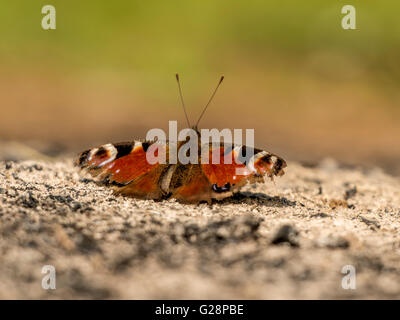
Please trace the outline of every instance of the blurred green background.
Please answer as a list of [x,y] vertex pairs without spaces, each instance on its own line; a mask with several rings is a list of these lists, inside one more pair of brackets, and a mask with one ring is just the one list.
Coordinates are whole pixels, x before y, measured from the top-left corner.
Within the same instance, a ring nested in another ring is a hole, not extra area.
[[[144,137],[148,129],[155,127],[168,128],[168,120],[176,120],[185,125],[174,77],[176,71],[180,73],[186,102],[192,123],[197,118],[222,73],[226,79],[200,126],[210,128],[255,128],[257,146],[279,154],[285,158],[314,164],[324,157],[332,157],[346,164],[369,166],[378,165],[393,173],[400,174],[400,96],[399,91],[400,69],[400,3],[392,0],[370,1],[229,1],[225,0],[179,1],[116,1],[14,0],[0,3],[0,95],[1,99],[0,142],[18,141],[47,153],[77,152],[94,144]],[[41,7],[48,4],[56,6],[57,30],[43,30],[41,26]],[[357,30],[345,30],[341,28],[342,8],[347,3],[356,7]]]

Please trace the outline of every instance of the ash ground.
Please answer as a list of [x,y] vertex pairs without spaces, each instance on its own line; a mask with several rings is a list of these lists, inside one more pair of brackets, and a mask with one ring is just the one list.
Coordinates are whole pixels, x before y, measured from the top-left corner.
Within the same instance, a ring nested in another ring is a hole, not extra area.
[[[325,298],[400,298],[400,179],[384,174],[380,169],[366,170],[341,168],[333,161],[326,161],[315,168],[306,168],[289,161],[285,176],[265,184],[251,185],[235,196],[213,204],[183,205],[173,200],[160,202],[137,200],[113,195],[111,190],[97,185],[87,177],[82,177],[70,160],[45,162],[41,161],[0,162],[0,299],[112,298],[135,299],[228,299],[232,298],[251,299],[287,298],[292,299]],[[56,290],[44,290],[41,285],[43,265],[53,265],[56,269]],[[342,289],[342,268],[346,265],[353,265],[356,271],[356,290]]]

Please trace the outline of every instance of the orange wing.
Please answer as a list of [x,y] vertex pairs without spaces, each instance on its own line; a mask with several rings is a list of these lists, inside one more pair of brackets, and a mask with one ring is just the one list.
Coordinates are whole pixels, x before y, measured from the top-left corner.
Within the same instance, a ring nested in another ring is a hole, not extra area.
[[161,197],[162,193],[158,186],[158,181],[163,171],[165,165],[153,162],[151,158],[152,154],[147,152],[149,147],[155,147],[154,156],[158,156],[163,153],[167,154],[167,144],[161,143],[151,143],[135,141],[131,143],[107,144],[81,153],[77,162],[78,166],[83,169],[87,169],[92,176],[97,177],[100,182],[105,184],[114,186],[118,193],[149,199],[157,199]]
[[197,203],[201,201],[206,201],[210,203],[213,196],[212,186],[203,172],[199,164],[191,164],[187,165],[181,166],[177,171],[181,169],[182,173],[178,173],[172,178],[170,188],[171,186],[171,197],[186,203]]
[[205,175],[211,183],[219,188],[229,184],[230,186],[237,185],[244,185],[248,180],[253,179],[267,175],[271,177],[284,174],[282,169],[287,166],[284,160],[273,154],[257,149],[251,149],[244,146],[234,146],[224,147],[223,145],[209,148],[209,154],[208,163],[202,163],[201,165]]

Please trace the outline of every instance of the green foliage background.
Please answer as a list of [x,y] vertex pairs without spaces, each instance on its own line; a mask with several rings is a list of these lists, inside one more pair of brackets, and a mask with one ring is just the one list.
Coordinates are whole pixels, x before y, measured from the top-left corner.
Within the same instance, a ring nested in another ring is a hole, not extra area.
[[[341,56],[355,61],[378,77],[393,81],[400,80],[399,54],[400,48],[400,2],[391,0],[375,1],[350,1],[357,8],[357,31],[346,31],[341,28],[341,7],[349,1],[321,1],[311,0],[302,2],[291,0],[269,1],[261,0],[243,1],[213,0],[191,1],[178,0],[162,1],[132,1],[116,0],[112,1],[17,0],[2,2],[0,14],[1,41],[0,54],[3,62],[20,63],[37,63],[67,69],[71,72],[102,68],[128,74],[140,74],[145,84],[150,85],[163,73],[179,70],[200,77],[212,73],[234,69],[245,60],[263,68],[275,63],[269,59],[274,54],[282,58],[300,61],[309,55],[322,50],[334,52]],[[44,32],[40,26],[41,7],[46,4],[55,5],[57,12],[57,31]]]

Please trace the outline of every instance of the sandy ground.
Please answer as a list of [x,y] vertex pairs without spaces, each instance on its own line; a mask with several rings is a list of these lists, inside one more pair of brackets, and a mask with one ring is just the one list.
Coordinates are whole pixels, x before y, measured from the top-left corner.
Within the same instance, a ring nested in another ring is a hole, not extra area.
[[[249,299],[290,298],[400,298],[400,179],[385,175],[381,169],[368,170],[341,168],[334,161],[326,160],[316,167],[308,168],[289,162],[286,175],[276,181],[249,187],[235,197],[211,204],[183,205],[172,200],[160,202],[138,200],[114,196],[111,191],[80,175],[72,165],[72,158],[64,161],[42,161],[0,162],[0,298],[106,298],[141,299],[240,298]],[[44,290],[41,285],[43,265],[53,265],[56,270],[56,290]],[[356,271],[356,289],[342,289],[342,268],[346,265],[353,265]]]

